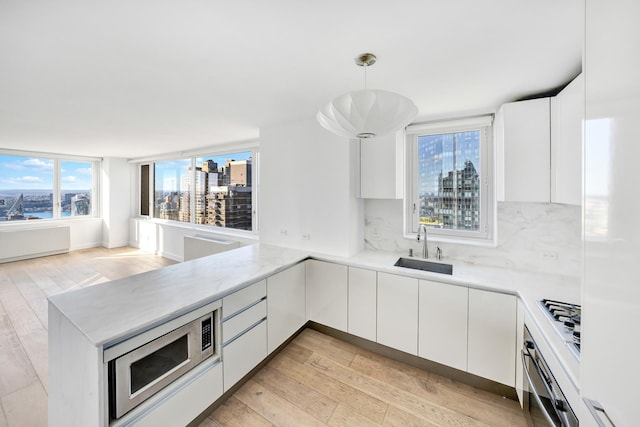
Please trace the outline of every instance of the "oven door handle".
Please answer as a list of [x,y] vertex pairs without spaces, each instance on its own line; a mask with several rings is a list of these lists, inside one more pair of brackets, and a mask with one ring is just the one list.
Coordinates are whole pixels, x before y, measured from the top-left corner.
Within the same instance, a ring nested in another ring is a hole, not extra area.
[[531,374],[529,370],[527,361],[525,357],[530,357],[535,366],[535,362],[529,353],[522,349],[521,356],[523,365],[526,377],[527,377],[528,383],[538,404],[543,411],[543,413],[550,425],[554,426],[555,422],[547,412],[538,392],[535,387]]

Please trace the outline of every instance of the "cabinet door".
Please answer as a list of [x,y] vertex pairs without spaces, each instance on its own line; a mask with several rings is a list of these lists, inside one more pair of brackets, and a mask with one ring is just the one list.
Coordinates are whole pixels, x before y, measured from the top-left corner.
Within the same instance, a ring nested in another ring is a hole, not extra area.
[[576,205],[582,205],[582,127],[585,113],[584,102],[584,79],[582,74],[577,77],[555,97],[555,101],[552,105],[551,126],[552,133],[551,142],[551,201],[555,203],[562,203]]
[[418,279],[384,273],[378,273],[377,292],[377,342],[390,347],[412,354],[417,356],[418,330]]
[[276,349],[306,323],[305,304],[305,264],[301,263],[293,267],[267,278],[267,304],[268,326],[268,352],[270,353]]
[[418,356],[464,371],[467,369],[468,287],[458,286],[423,280],[419,281],[419,341]]
[[347,332],[347,295],[348,291],[347,276],[347,266],[314,260],[310,260],[306,262],[306,306],[308,319],[327,326],[343,331]]
[[405,134],[402,130],[390,135],[363,140],[360,143],[360,167],[361,171],[360,192],[362,198],[385,199],[400,199],[403,195],[402,185],[404,142]]
[[192,421],[223,394],[223,379],[222,364],[218,364],[208,368],[186,386],[178,389],[166,399],[153,406],[154,407],[132,423],[137,427],[175,426],[186,425]]
[[468,372],[515,388],[516,333],[516,296],[469,288],[468,358]]
[[534,202],[550,202],[550,98],[537,99],[504,104],[499,111],[499,117],[496,121],[497,177],[497,201]]
[[224,392],[228,390],[243,377],[262,361],[267,355],[267,332],[266,319],[245,333],[223,347],[222,357],[223,359],[224,383]]
[[373,341],[376,341],[376,297],[377,293],[376,286],[376,272],[359,268],[349,267],[348,286],[348,333]]

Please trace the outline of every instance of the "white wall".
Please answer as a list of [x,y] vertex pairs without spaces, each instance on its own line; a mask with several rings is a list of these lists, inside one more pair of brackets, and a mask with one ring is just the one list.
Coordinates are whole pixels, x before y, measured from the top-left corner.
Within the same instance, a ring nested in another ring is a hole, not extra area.
[[102,246],[109,248],[124,246],[128,245],[129,237],[129,217],[131,209],[131,184],[130,174],[131,168],[126,159],[118,158],[105,158],[102,162],[101,187],[101,197],[103,221],[103,231]]
[[362,200],[356,198],[358,154],[357,142],[333,135],[319,126],[315,119],[308,119],[284,125],[261,129],[260,150],[261,157],[259,198],[260,240],[264,243],[303,249],[345,256],[353,255],[364,246],[364,205]]
[[[444,255],[443,260],[453,259],[490,266],[502,267],[545,272],[567,276],[579,277],[581,270],[581,207],[572,205],[541,203],[502,202],[497,205],[497,247],[484,247],[429,241],[429,257],[435,256],[435,247],[439,245]],[[409,248],[413,249],[415,254],[421,254],[421,243],[403,237],[403,200],[374,200],[366,200],[365,209],[365,239],[367,248],[408,253]]]

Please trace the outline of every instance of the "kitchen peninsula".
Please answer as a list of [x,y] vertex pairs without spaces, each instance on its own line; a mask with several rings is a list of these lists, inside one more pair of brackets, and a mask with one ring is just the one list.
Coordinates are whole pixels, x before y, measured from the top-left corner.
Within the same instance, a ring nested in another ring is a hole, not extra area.
[[[226,351],[231,348],[226,325],[242,316],[225,313],[226,301],[234,296],[262,289],[263,295],[237,313],[251,313],[266,299],[266,327],[260,340],[267,343],[257,363],[277,348],[284,338],[273,330],[283,312],[305,312],[304,318],[297,317],[294,332],[310,320],[356,336],[364,337],[353,328],[357,324],[354,309],[367,304],[354,304],[357,273],[369,273],[370,281],[363,286],[378,297],[378,305],[373,307],[373,325],[378,327],[378,342],[418,356],[418,337],[414,335],[415,351],[382,341],[384,329],[382,315],[393,302],[380,297],[388,284],[398,290],[421,286],[439,286],[443,289],[461,289],[470,299],[469,307],[482,308],[483,298],[504,298],[511,321],[504,325],[507,337],[505,358],[510,361],[508,375],[492,371],[480,347],[474,347],[473,337],[463,345],[477,359],[459,368],[516,389],[521,388],[517,365],[519,332],[526,318],[528,328],[535,328],[538,341],[554,349],[560,374],[566,378],[564,387],[569,399],[578,397],[578,364],[549,327],[536,302],[544,296],[579,302],[579,279],[508,270],[454,262],[452,276],[394,267],[398,254],[379,251],[364,251],[349,259],[266,245],[256,244],[111,282],[54,296],[49,299],[49,330],[50,374],[49,415],[51,426],[87,426],[146,425],[174,399],[184,399],[193,390],[203,388],[200,377],[219,382],[219,393],[199,400],[189,399],[192,404],[184,409],[185,423],[196,417],[233,385],[226,382],[230,374],[222,375]],[[192,370],[122,418],[117,420],[109,417],[109,394],[107,360],[111,348],[138,337],[219,300],[223,300],[222,339],[224,345],[221,363],[204,363]],[[294,295],[277,291],[284,278],[290,282],[284,285],[298,290],[298,299],[289,298],[285,303],[284,295]],[[314,298],[317,287],[322,287],[324,298]],[[418,302],[415,298],[415,311],[417,319]],[[248,366],[243,372],[249,372],[253,366]],[[483,325],[482,320],[472,325]]]

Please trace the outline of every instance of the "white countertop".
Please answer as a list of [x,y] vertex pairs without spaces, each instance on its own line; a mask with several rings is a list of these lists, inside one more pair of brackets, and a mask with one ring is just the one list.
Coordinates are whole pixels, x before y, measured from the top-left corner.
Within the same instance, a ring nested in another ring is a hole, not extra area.
[[298,263],[309,257],[377,271],[513,294],[520,297],[528,310],[528,319],[534,321],[577,389],[579,368],[578,361],[562,343],[545,314],[537,305],[542,297],[580,304],[580,282],[579,278],[497,268],[447,260],[441,261],[453,264],[453,276],[393,266],[397,259],[407,254],[367,250],[350,257],[339,257],[261,244],[255,244],[106,283],[52,296],[48,300],[65,316],[95,345],[107,347],[209,303]]

